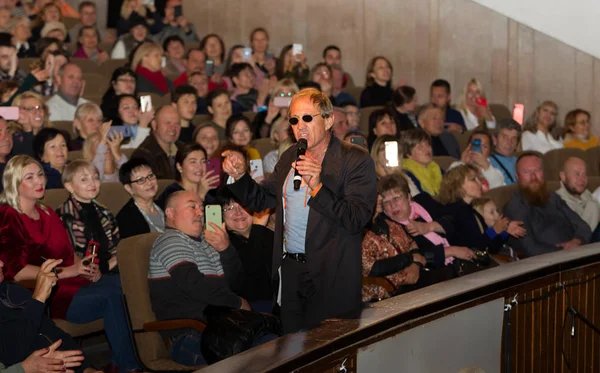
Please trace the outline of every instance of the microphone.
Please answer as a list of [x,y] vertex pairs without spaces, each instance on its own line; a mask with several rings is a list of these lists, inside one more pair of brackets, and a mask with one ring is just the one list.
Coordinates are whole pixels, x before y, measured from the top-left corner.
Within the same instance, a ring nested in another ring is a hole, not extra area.
[[[297,152],[296,163],[301,155],[305,155],[307,149],[308,143],[307,145],[307,140],[303,138],[299,139],[299,140],[297,144]],[[296,168],[294,173],[293,182],[294,190],[297,191],[300,189],[301,182],[302,180],[302,176],[301,176]]]

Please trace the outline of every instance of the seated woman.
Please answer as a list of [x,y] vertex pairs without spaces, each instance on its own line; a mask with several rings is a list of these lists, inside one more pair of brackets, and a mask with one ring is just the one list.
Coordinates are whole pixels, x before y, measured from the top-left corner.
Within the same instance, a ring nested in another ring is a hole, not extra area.
[[[57,39],[51,38],[42,38],[37,44],[44,44],[45,39],[51,39],[46,42],[50,43],[46,47],[46,52],[41,55],[39,63],[39,67],[45,67],[50,74],[50,76],[56,76],[62,67],[69,62],[69,56]],[[58,90],[56,79],[46,79],[48,80],[35,82],[33,89],[34,92],[44,97],[49,97],[54,95]]]
[[272,94],[268,102],[268,106],[267,110],[258,112],[255,117],[252,123],[254,138],[265,138],[269,136],[271,127],[275,121],[281,118],[287,119],[287,111],[291,97],[299,91],[299,89],[295,82],[291,79],[281,79],[273,89]]
[[112,119],[112,126],[118,126],[122,125],[131,126],[130,131],[132,135],[127,141],[121,145],[121,148],[126,149],[136,149],[150,134],[151,129],[150,125],[154,117],[154,109],[143,112],[139,109],[138,101],[134,95],[128,94],[123,94],[116,97],[117,106],[116,117]]
[[135,99],[136,87],[136,75],[129,67],[119,67],[113,71],[111,78],[109,87],[102,97],[101,109],[104,114],[104,117],[114,119],[115,113],[118,113],[118,102],[117,97],[124,94],[133,95]]
[[147,161],[141,158],[133,158],[124,164],[119,171],[119,178],[125,189],[132,197],[123,207],[118,213],[116,217],[119,228],[119,232],[122,239],[129,237],[146,233],[155,232],[163,233],[165,226],[165,222],[164,211],[153,201],[158,191],[158,186],[156,177]]
[[252,213],[240,205],[225,188],[219,196],[220,204],[223,210],[223,220],[229,234],[230,243],[236,249],[244,270],[245,280],[241,289],[232,289],[235,293],[247,300],[253,309],[259,312],[272,313],[272,301],[275,291],[272,279],[272,262],[274,233],[263,225],[254,223]]
[[161,193],[156,202],[159,207],[164,210],[167,199],[169,195],[177,191],[185,190],[195,192],[206,204],[214,204],[216,200],[214,195],[208,195],[209,191],[215,188],[220,176],[216,174],[211,170],[207,170],[207,154],[205,149],[199,144],[192,143],[184,145],[177,153],[175,158],[176,178],[176,182],[170,185]]
[[93,164],[98,171],[101,182],[114,182],[118,181],[118,172],[121,166],[127,161],[127,157],[121,151],[120,145],[123,140],[123,134],[111,130],[110,121],[103,124],[101,130],[89,136],[84,143],[83,150],[83,158]]
[[591,125],[590,122],[591,116],[589,112],[582,109],[575,109],[566,114],[564,125],[565,129],[564,144],[564,148],[578,148],[584,151],[594,147],[598,146],[598,139],[594,136],[590,136],[590,129]]
[[221,153],[219,150],[221,145],[219,139],[219,134],[215,126],[209,122],[196,127],[192,136],[195,142],[203,147],[206,151],[208,162],[207,164],[211,170],[213,170],[215,174],[220,175],[221,173]]
[[227,89],[233,93],[235,87],[234,87],[232,79],[232,67],[234,64],[248,62],[244,59],[243,54],[244,45],[236,44],[231,47],[228,52],[225,61],[225,69],[223,79],[227,85]]
[[75,160],[66,167],[63,176],[63,184],[71,195],[62,205],[58,207],[57,212],[70,235],[76,255],[82,258],[88,255],[92,243],[98,244],[96,253],[99,260],[99,267],[102,274],[116,271],[117,259],[115,250],[120,240],[118,225],[112,213],[95,201],[100,191],[101,183],[97,169],[92,163],[85,160]]
[[166,58],[166,66],[162,69],[164,76],[177,77],[187,70],[184,64],[185,47],[184,42],[178,35],[174,35],[166,38],[162,45]]
[[250,146],[252,139],[252,134],[250,121],[242,114],[232,115],[227,121],[226,126],[226,132],[228,140],[231,144],[242,147],[248,154],[250,160],[260,160],[261,158],[260,154],[256,148]]
[[393,70],[391,63],[386,57],[380,56],[376,56],[368,64],[366,77],[365,88],[361,93],[360,102],[360,107],[362,108],[372,106],[385,106],[392,102],[393,98],[392,80]]
[[311,81],[319,85],[321,91],[329,97],[331,102],[332,102],[333,106],[337,106],[338,104],[333,94],[333,72],[331,67],[324,62],[319,62],[311,69],[310,73]]
[[[43,6],[37,14],[37,17],[32,21],[31,37],[29,40],[30,43],[35,43],[40,39],[42,30],[47,23],[56,23],[54,22],[62,23],[62,18],[61,11],[59,6],[53,2],[48,2]],[[62,41],[68,42],[67,43],[71,41],[65,31],[65,38],[67,38]]]
[[392,104],[394,111],[396,121],[399,127],[399,131],[404,131],[419,128],[416,117],[416,107],[417,101],[416,90],[410,86],[402,86],[394,90]]
[[139,45],[133,56],[131,64],[131,68],[137,75],[136,87],[138,92],[143,93],[154,93],[163,96],[171,92],[174,88],[173,83],[162,74],[161,65],[163,53],[163,49],[160,45],[153,43],[147,42]]
[[448,171],[444,176],[440,190],[439,202],[446,205],[446,215],[443,219],[451,223],[452,229],[445,229],[448,240],[452,245],[466,246],[473,250],[487,250],[491,253],[497,253],[504,243],[504,239],[501,234],[505,232],[517,238],[522,237],[526,232],[521,226],[523,222],[511,221],[506,218],[498,219],[493,227],[498,236],[491,237],[486,232],[488,227],[484,218],[471,204],[475,199],[482,198],[482,185],[478,177],[478,169],[470,165],[460,165]]
[[465,124],[467,130],[473,130],[478,127],[492,129],[496,127],[496,121],[492,114],[484,94],[483,87],[480,81],[472,77],[467,83],[463,89],[457,107],[463,117]]
[[78,106],[75,115],[73,122],[73,131],[78,136],[69,143],[69,149],[74,151],[82,149],[84,142],[87,138],[89,136],[100,131],[100,127],[102,124],[103,115],[101,109],[97,104],[91,102],[87,102]]
[[[432,284],[452,277],[452,270],[444,268],[447,258],[455,256],[469,260],[473,254],[468,248],[451,247],[444,238],[435,233],[430,233],[426,236],[430,239],[421,240],[418,245],[405,228],[416,216],[416,212],[423,213],[424,209],[419,205],[411,201],[408,183],[401,175],[393,174],[380,179],[378,185],[378,192],[382,211],[375,219],[372,226],[363,239],[362,252],[362,269],[364,277],[385,277],[395,288],[397,292],[390,294],[381,287],[374,285],[363,285],[363,301],[385,298]],[[429,272],[421,272],[420,269],[427,264],[435,269]]]
[[4,264],[4,276],[6,281],[21,281],[34,280],[40,271],[41,257],[53,259],[61,259],[56,290],[50,303],[51,316],[78,324],[86,323],[104,318],[104,325],[111,348],[111,363],[119,366],[122,371],[139,368],[129,336],[127,320],[125,313],[119,276],[103,276],[91,255],[82,259],[76,255],[70,241],[68,233],[57,214],[39,202],[44,196],[46,180],[41,165],[30,156],[14,156],[7,165],[4,175],[5,189],[0,198],[0,259]]
[[295,84],[299,86],[310,80],[310,72],[304,51],[300,52],[299,54],[293,55],[293,45],[289,44],[282,48],[279,58],[276,63],[276,68],[275,68],[277,79],[289,79],[293,80]]
[[18,155],[22,154],[32,156],[36,156],[33,146],[33,140],[35,135],[43,128],[49,126],[49,121],[48,110],[42,97],[31,91],[23,93],[15,98],[12,103],[13,106],[19,107],[19,119],[15,122],[10,122],[10,129],[13,134],[13,154]]
[[402,166],[405,173],[414,183],[419,191],[427,193],[435,197],[439,194],[442,181],[442,171],[438,164],[433,161],[432,154],[431,138],[425,131],[420,128],[404,132],[402,136],[403,158]]
[[120,13],[120,17],[117,23],[117,37],[126,34],[131,31],[133,21],[139,18],[146,20],[147,24],[152,26],[161,22],[161,17],[160,12],[158,12],[153,2],[146,2],[138,0],[126,0],[122,2]]
[[110,58],[109,54],[105,51],[99,48],[99,37],[97,28],[93,26],[85,26],[80,29],[78,37],[77,49],[73,55],[73,58],[89,59],[96,63],[101,64],[109,60]]
[[212,71],[208,71],[208,88],[209,92],[217,88],[226,90],[230,88],[227,83],[223,78],[226,69],[225,60],[225,45],[222,39],[219,35],[212,33],[214,34],[206,34],[200,42],[199,47],[204,53],[206,57],[206,61],[212,61],[207,64]]
[[144,18],[136,14],[129,19],[129,32],[119,37],[119,39],[114,46],[111,53],[111,59],[128,59],[131,53],[140,43],[152,41],[149,36],[149,28],[148,24]]
[[533,150],[544,154],[551,150],[563,148],[563,140],[555,134],[558,125],[556,120],[558,113],[558,106],[553,101],[545,101],[538,106],[534,112],[523,125],[523,129],[521,142],[523,151]]
[[491,189],[506,185],[503,173],[497,168],[493,166],[490,160],[493,149],[493,143],[492,136],[488,130],[477,129],[471,132],[468,141],[468,145],[461,155],[461,161],[454,162],[450,165],[449,169],[461,164],[469,164],[477,168],[482,176],[481,181],[483,183],[485,192]]
[[[402,143],[394,136],[388,135],[384,135],[377,138],[374,143],[370,153],[375,164],[376,172],[379,179],[388,175],[397,174],[402,176],[408,183],[411,196],[414,196],[422,192],[417,187],[410,177],[407,176],[402,167],[403,165],[403,150]],[[396,142],[398,149],[398,166],[390,166],[385,154],[385,142]]]
[[63,188],[62,178],[62,174],[68,162],[67,158],[68,150],[66,141],[62,132],[54,128],[44,128],[34,137],[33,146],[37,158],[42,161],[46,182],[45,189],[54,189]]
[[390,135],[396,137],[398,136],[398,126],[391,112],[387,109],[379,109],[372,112],[369,117],[368,141],[369,149],[371,149],[377,137],[385,135]]

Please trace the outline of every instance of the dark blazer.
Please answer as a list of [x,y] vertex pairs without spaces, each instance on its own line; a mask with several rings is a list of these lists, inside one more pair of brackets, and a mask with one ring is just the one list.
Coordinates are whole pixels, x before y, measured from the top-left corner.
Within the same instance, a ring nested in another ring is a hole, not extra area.
[[[363,229],[372,217],[377,197],[377,179],[373,161],[363,149],[341,142],[333,135],[323,161],[321,175],[322,187],[315,197],[310,197],[308,204],[310,208],[307,227],[305,252],[308,259],[308,267],[316,287],[315,302],[322,304],[319,315],[322,319],[339,316],[356,317],[360,313],[362,296],[362,273],[361,250]],[[268,208],[276,208],[276,221],[273,254],[273,276],[276,277],[282,260],[283,222],[282,189],[296,157],[296,146],[294,145],[283,154],[274,171],[262,184],[258,184],[247,174],[228,187],[239,200],[253,211],[262,211]]]
[[[150,134],[134,152],[131,158],[142,158],[147,160],[158,179],[175,179],[175,172],[168,155],[159,145],[152,131]],[[178,141],[175,144],[179,150],[183,144]],[[175,154],[172,155],[174,158]]]
[[439,137],[441,141],[446,149],[449,155],[457,159],[461,159],[461,154],[460,147],[455,137],[450,132],[444,131]]
[[150,228],[147,222],[135,204],[135,203],[132,197],[122,208],[118,213],[116,217],[121,239],[151,232]]
[[153,93],[158,95],[163,96],[170,93],[174,90],[174,86],[171,80],[167,79],[167,84],[169,93],[166,93],[156,87],[155,84],[140,74],[135,74],[137,75],[136,82],[136,91],[142,94],[147,93]]

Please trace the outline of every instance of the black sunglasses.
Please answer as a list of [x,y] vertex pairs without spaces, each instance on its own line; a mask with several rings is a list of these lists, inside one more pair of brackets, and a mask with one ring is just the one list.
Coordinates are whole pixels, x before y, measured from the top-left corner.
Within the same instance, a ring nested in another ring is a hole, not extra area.
[[[307,114],[302,116],[302,120],[306,123],[308,123],[312,122],[313,118],[317,116],[321,115],[320,112],[319,114],[311,115]],[[288,120],[291,125],[295,125],[299,123],[299,119],[296,117],[292,117]]]

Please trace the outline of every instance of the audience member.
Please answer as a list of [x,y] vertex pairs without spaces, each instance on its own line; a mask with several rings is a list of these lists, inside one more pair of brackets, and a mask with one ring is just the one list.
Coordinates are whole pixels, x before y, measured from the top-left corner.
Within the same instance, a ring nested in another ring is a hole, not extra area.
[[360,115],[361,117],[360,111],[358,107],[355,103],[351,102],[342,102],[338,105],[345,110],[347,118],[350,131],[357,130],[361,131],[359,125],[360,121]]
[[221,37],[216,34],[207,34],[200,42],[199,47],[205,55],[206,61],[206,74],[209,79],[209,92],[217,88],[225,89],[229,88],[223,78],[226,69],[225,58],[225,45]]
[[119,228],[119,232],[122,239],[129,237],[152,232],[157,232],[162,233],[165,228],[165,224],[164,211],[153,201],[158,192],[157,179],[150,166],[146,160],[139,158],[130,160],[121,166],[119,173],[119,178],[125,189],[131,196],[128,202],[121,208],[116,217]]
[[464,122],[467,130],[472,130],[478,127],[492,129],[496,127],[496,121],[492,114],[486,99],[481,82],[475,78],[473,78],[467,82],[461,93],[458,108],[463,117]]
[[345,137],[349,130],[348,121],[344,110],[338,107],[334,107],[334,123],[332,129],[333,134],[341,141],[343,141]]
[[134,95],[127,94],[123,94],[116,97],[115,102],[116,100],[118,106],[117,113],[117,117],[112,120],[112,125],[124,125],[131,126],[130,130],[131,136],[128,143],[121,145],[121,149],[135,149],[139,146],[150,136],[151,124],[155,116],[155,112],[154,109],[142,112],[139,108],[138,102]]
[[220,146],[219,136],[218,132],[216,128],[213,124],[207,123],[201,125],[197,127],[193,135],[193,138],[196,143],[201,145],[205,150],[207,154],[207,158],[210,162],[213,167],[218,163],[218,172],[214,171],[220,175],[220,153],[218,150]]
[[38,55],[41,56],[42,52],[38,47],[37,42],[43,38],[52,38],[57,40],[62,43],[70,40],[69,36],[67,33],[66,26],[62,22],[54,21],[44,23],[39,34],[39,38],[36,40],[36,44],[35,48]]
[[135,95],[136,91],[136,75],[129,67],[119,67],[113,71],[110,81],[110,86],[103,96],[101,106],[102,111],[107,118],[115,119],[119,104],[117,98],[119,96],[124,94]]
[[83,158],[93,164],[98,169],[99,178],[101,182],[114,182],[118,181],[118,170],[127,160],[127,156],[121,152],[120,146],[124,138],[123,133],[112,131],[111,122],[104,122],[101,127],[100,130],[88,136],[83,145]]
[[393,101],[393,90],[391,86],[393,71],[392,65],[386,57],[380,56],[375,56],[368,64],[366,77],[365,88],[361,93],[360,102],[360,107],[362,108],[372,106],[384,106]]
[[[62,23],[62,17],[61,13],[60,8],[57,4],[51,1],[47,3],[41,8],[39,13],[32,23],[31,36],[29,39],[30,42],[34,43],[39,40],[41,31],[44,26],[49,23]],[[64,30],[64,34],[66,37],[66,29],[63,24],[62,29]],[[67,40],[68,43],[71,40]]]
[[0,6],[0,32],[5,33],[9,33],[8,26],[12,16],[11,13],[11,9],[7,6]]
[[[377,176],[379,179],[387,175],[398,174],[407,180],[411,196],[415,196],[421,192],[420,188],[417,187],[413,181],[403,170],[404,152],[405,146],[401,141],[404,141],[405,137],[400,141],[394,136],[388,135],[383,135],[376,139],[370,152],[372,158],[374,162]],[[386,157],[386,142],[395,142],[397,146],[398,157],[396,161],[398,166],[391,166],[389,161]],[[406,136],[410,136],[407,132]]]
[[95,199],[100,192],[101,183],[97,168],[91,162],[79,159],[72,162],[64,169],[62,181],[66,189],[70,194],[69,198],[62,204],[56,210],[68,232],[76,255],[82,259],[90,254],[90,247],[96,245],[95,253],[98,260],[94,259],[94,263],[98,264],[100,272],[104,275],[115,271],[117,264],[117,256],[115,251],[120,240],[118,225],[114,216],[109,210],[97,203]]
[[107,52],[99,48],[99,43],[98,32],[96,28],[92,26],[85,26],[80,29],[77,43],[78,47],[73,56],[75,58],[89,59],[96,63],[101,64],[109,60],[110,56]]
[[312,82],[319,86],[320,91],[327,95],[335,106],[337,103],[333,94],[333,85],[332,68],[324,62],[319,62],[311,69],[310,74],[310,78]]
[[[433,161],[432,142],[431,137],[422,129],[416,129],[405,132],[401,138],[402,142],[403,159],[401,165],[404,172],[412,181],[419,192],[424,192],[436,197],[440,192],[440,188],[442,180],[442,171],[439,165]],[[410,194],[415,195],[415,193]]]
[[545,101],[539,105],[523,126],[523,130],[521,144],[524,151],[530,150],[539,152],[543,154],[551,150],[563,148],[563,140],[554,134],[557,126],[558,105],[551,101]]
[[86,140],[88,136],[100,131],[100,127],[102,124],[103,115],[99,106],[94,103],[88,102],[77,107],[73,122],[73,132],[78,136],[68,144],[69,150],[76,151],[82,149],[84,141]]
[[12,42],[16,49],[19,58],[32,58],[37,57],[34,45],[29,43],[29,40],[31,36],[31,21],[25,16],[17,16],[12,18],[8,25],[8,30],[12,36]]
[[186,42],[199,42],[200,40],[197,35],[194,24],[189,21],[184,15],[176,15],[176,8],[182,8],[182,0],[167,0],[164,10],[164,14],[165,16],[161,27],[161,31],[153,37],[159,42],[164,42],[168,37],[176,35]]
[[[351,75],[343,71],[342,66],[342,56],[340,48],[334,45],[328,45],[323,51],[323,61],[335,71],[335,69],[339,70],[342,74],[342,84],[340,88],[353,87],[355,86]],[[338,104],[342,102],[341,100]]]
[[45,189],[54,189],[63,188],[62,179],[62,174],[67,163],[67,157],[68,149],[64,134],[55,128],[42,128],[35,136],[33,140],[33,147],[36,157],[43,163],[43,170],[46,180]]
[[353,96],[348,93],[343,91],[344,78],[345,74],[341,67],[337,65],[330,66],[332,73],[332,97],[338,106],[342,103],[350,102],[356,105],[356,101]]
[[255,89],[257,89],[262,86],[265,77],[275,76],[276,60],[272,53],[268,53],[269,45],[269,35],[266,29],[259,27],[253,30],[250,34],[250,45],[252,49],[252,63],[256,74]]
[[393,136],[398,137],[398,125],[395,121],[393,114],[387,109],[377,109],[372,112],[369,117],[369,121],[368,140],[369,148],[372,148],[373,144],[377,137],[385,135],[389,135]]
[[[35,92],[45,97],[49,97],[52,96],[58,92],[57,77],[61,68],[69,62],[69,58],[57,39],[49,38],[42,38],[37,44],[42,48],[43,48],[42,44],[47,41],[50,43],[46,50],[46,52],[42,53],[40,64],[48,74],[48,78],[44,80],[38,78],[33,89]],[[25,88],[26,79],[21,86],[20,90]],[[56,50],[52,51],[53,47],[56,46]]]
[[431,138],[431,143],[433,154],[433,156],[450,156],[459,159],[461,158],[460,147],[454,135],[444,130],[443,114],[439,108],[429,105],[421,109],[418,121],[420,126]]
[[575,109],[566,114],[564,125],[565,130],[564,141],[564,148],[578,148],[584,151],[598,146],[598,140],[595,136],[591,136],[590,132],[591,126],[590,122],[591,116],[589,112],[581,109]]
[[284,118],[280,118],[275,121],[271,127],[271,132],[270,137],[271,143],[275,148],[275,149],[266,154],[263,160],[264,171],[265,175],[273,173],[276,165],[278,162],[281,156],[293,143],[293,135],[291,132],[289,121]]
[[[124,371],[139,368],[135,356],[129,335],[119,276],[103,276],[98,267],[93,261],[94,255],[88,255],[81,259],[75,254],[67,232],[57,214],[39,202],[44,196],[46,180],[41,165],[30,156],[14,156],[7,165],[4,175],[5,189],[0,198],[0,240],[1,244],[0,259],[4,264],[4,278],[8,281],[25,281],[35,279],[40,271],[40,256],[62,260],[57,271],[57,286],[50,303],[51,317],[63,319],[76,324],[88,323],[103,318],[108,341],[111,346],[111,361]],[[41,265],[47,270],[47,266]]]
[[168,105],[160,108],[156,111],[155,119],[152,122],[152,132],[137,148],[132,155],[132,158],[141,157],[147,160],[158,179],[172,179],[175,177],[174,160],[175,155],[182,144],[178,140],[181,128],[179,115],[177,111],[174,107]]
[[416,90],[412,87],[403,85],[393,91],[393,99],[390,106],[394,108],[393,112],[394,112],[396,122],[399,127],[399,131],[405,131],[419,127],[415,113],[417,101]]
[[201,115],[207,115],[209,114],[206,102],[206,98],[208,93],[208,79],[203,72],[197,71],[192,72],[187,81],[187,83],[196,89],[197,101],[197,109],[196,114]]
[[229,94],[226,90],[220,89],[216,89],[209,92],[206,99],[207,108],[212,117],[210,122],[217,130],[219,134],[219,140],[226,140],[226,126],[227,120],[232,116],[232,103],[230,99]]
[[29,91],[16,97],[11,105],[19,107],[19,119],[15,122],[9,122],[9,129],[13,134],[13,146],[12,155],[18,155],[22,154],[36,157],[33,146],[33,141],[34,137],[42,128],[47,127],[49,123],[48,118],[48,109],[42,97],[33,92]]
[[15,81],[21,84],[27,75],[23,70],[19,68],[18,63],[19,59],[17,55],[17,49],[13,46],[9,37],[4,38],[0,36],[0,81]]
[[[183,62],[185,69],[173,82],[175,87],[184,84],[188,83],[189,80],[194,72],[200,72],[203,76],[205,72],[205,65],[206,57],[204,53],[201,49],[197,48],[193,48],[188,50],[184,57]],[[202,97],[206,95],[206,91]],[[206,89],[208,90],[208,85]]]
[[591,241],[596,242],[596,238],[600,231],[597,230],[600,216],[600,203],[596,200],[588,189],[588,183],[587,166],[585,161],[578,157],[571,157],[564,163],[562,171],[560,173],[561,187],[556,193],[567,205],[574,212],[589,225],[591,230],[595,234]]
[[261,111],[257,113],[253,121],[252,126],[255,139],[256,138],[265,138],[269,136],[271,127],[275,122],[281,118],[287,119],[287,112],[291,98],[295,94],[300,90],[293,79],[281,79],[276,85],[273,90],[267,105],[267,110]]
[[460,112],[454,109],[450,106],[451,98],[451,87],[448,81],[441,79],[437,79],[431,84],[430,91],[430,104],[434,105],[442,110],[444,115],[444,126],[446,130],[453,132],[463,132],[466,128],[466,126],[463,117]]
[[[138,17],[145,18],[149,25],[155,26],[161,23],[159,11],[158,13],[153,2],[145,2],[137,0],[123,0],[120,12],[120,18],[116,26],[117,30],[117,35],[120,36],[130,32],[131,22]],[[150,31],[157,31],[156,27]]]
[[[109,33],[107,31],[105,27],[99,27],[97,23],[97,11],[96,4],[91,1],[83,1],[78,5],[79,18],[79,22],[72,26],[69,32],[70,40],[77,40],[81,28],[88,26],[93,27],[97,30],[99,37],[99,41],[106,43],[111,43],[115,41],[113,36]],[[126,57],[117,57],[121,59]]]
[[152,41],[149,36],[149,27],[145,19],[140,16],[136,15],[130,17],[129,24],[130,28],[128,33],[120,36],[113,48],[111,54],[111,59],[126,59],[130,58],[131,54],[136,48],[138,46],[143,43]]
[[492,144],[492,135],[486,130],[477,129],[473,131],[469,137],[467,148],[463,151],[460,162],[456,162],[449,167],[451,168],[460,164],[468,164],[478,169],[487,183],[488,190],[501,186],[506,185],[502,172],[491,164]]
[[[167,202],[165,211],[167,228],[155,242],[151,250],[148,278],[151,304],[157,320],[189,319],[205,320],[204,310],[208,305],[221,306],[251,310],[248,302],[230,290],[239,286],[244,280],[241,263],[235,249],[231,245],[223,223],[222,228],[212,223],[207,224],[208,229],[204,230],[204,209],[203,202],[197,194],[189,191],[181,191],[172,194]],[[190,365],[198,365],[204,362],[200,349],[201,332],[189,330],[161,331],[163,337],[171,342],[170,354],[172,359],[181,364]]]
[[516,183],[516,162],[517,158],[515,154],[520,139],[521,131],[521,127],[517,122],[510,118],[506,118],[499,121],[496,130],[496,134],[493,138],[494,144],[494,150],[489,159],[491,165],[501,171],[504,177],[505,183],[508,185]]
[[166,63],[162,70],[164,75],[171,77],[178,77],[185,71],[185,67],[183,63],[185,52],[185,47],[183,39],[177,35],[173,35],[168,37],[163,41],[162,46],[165,53]]
[[89,100],[82,98],[85,85],[81,68],[74,63],[67,63],[60,68],[56,77],[58,92],[54,95],[46,102],[49,112],[51,121],[71,121],[74,119],[76,108]]
[[574,212],[568,206],[557,194],[548,190],[544,177],[542,156],[537,152],[527,151],[519,156],[516,164],[518,189],[504,208],[504,214],[510,219],[522,221],[527,234],[523,237],[512,241],[511,246],[522,251],[525,256],[533,256],[563,249],[572,249],[590,241],[591,233],[590,226]]
[[307,64],[306,55],[303,50],[294,56],[293,44],[289,44],[282,48],[279,58],[276,64],[276,75],[278,80],[285,79],[291,79],[299,86],[310,80],[309,76],[310,72],[309,68]]
[[248,63],[234,63],[231,68],[231,78],[233,82],[234,90],[231,99],[236,101],[242,107],[243,111],[258,111],[258,107],[263,105],[268,95],[268,84],[261,86],[259,90],[254,89],[255,83],[255,75],[254,68]]
[[260,160],[261,158],[260,154],[256,148],[250,146],[252,139],[252,134],[250,121],[242,114],[232,115],[227,121],[226,126],[226,133],[228,141],[233,145],[241,147],[246,151],[249,160]]
[[172,91],[174,87],[172,82],[164,76],[161,70],[161,61],[163,53],[163,49],[160,45],[153,43],[144,43],[137,48],[133,56],[131,64],[131,69],[137,74],[136,87],[138,92],[145,93],[154,93],[163,96]]
[[225,70],[223,78],[224,81],[230,91],[233,90],[232,73],[232,65],[240,63],[249,63],[250,60],[244,57],[244,45],[236,44],[231,46],[227,54],[225,61]]
[[171,97],[172,104],[177,110],[179,114],[181,123],[181,129],[179,137],[179,141],[185,143],[189,143],[193,142],[193,134],[196,127],[192,122],[197,110],[197,93],[195,88],[189,85],[179,85],[172,93],[172,99]]
[[13,146],[13,140],[8,127],[7,121],[0,117],[0,192],[4,190],[2,176],[4,172],[7,163],[11,157],[11,153]]

